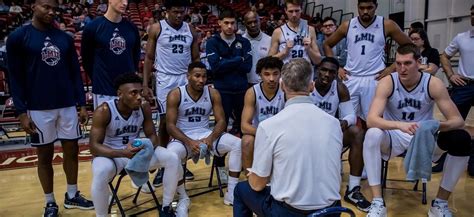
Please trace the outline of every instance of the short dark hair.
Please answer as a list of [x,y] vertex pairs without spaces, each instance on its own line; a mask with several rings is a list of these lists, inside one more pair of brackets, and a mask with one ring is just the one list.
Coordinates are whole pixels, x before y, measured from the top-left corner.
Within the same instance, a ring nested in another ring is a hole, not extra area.
[[399,54],[404,55],[411,54],[409,53],[413,54],[414,59],[417,60],[421,57],[420,51],[413,43],[410,43],[406,44],[399,46],[396,52]]
[[424,24],[420,22],[413,22],[415,23],[411,23],[410,26],[412,29],[424,29]]
[[375,3],[373,4],[377,5],[377,0],[358,0],[358,4],[363,3]]
[[165,0],[164,5],[165,6],[167,10],[171,10],[172,7],[185,7],[189,6],[189,1],[187,0]]
[[121,85],[131,83],[138,83],[142,84],[142,78],[140,78],[137,74],[133,73],[125,73],[117,76],[114,81],[114,86],[115,90],[117,90],[119,89]]
[[206,69],[206,65],[204,63],[200,62],[193,62],[189,64],[188,67],[188,73],[189,73],[195,68],[199,68],[207,70]]
[[256,67],[256,73],[260,75],[262,70],[265,68],[267,69],[271,69],[276,68],[280,70],[281,71],[283,64],[283,60],[282,62],[279,58],[271,56],[267,56],[258,60]]
[[337,22],[334,18],[330,17],[325,17],[322,22],[323,23],[327,22],[328,21],[332,21],[336,26],[337,24]]
[[422,46],[426,49],[432,48],[431,47],[431,46],[426,32],[421,28],[415,28],[409,32],[409,36],[410,36],[415,33],[418,34],[419,34],[420,38],[424,41],[424,45]]
[[325,62],[331,63],[335,65],[336,65],[337,70],[340,66],[340,65],[337,59],[333,57],[326,57],[322,59],[319,65],[320,66]]
[[218,20],[223,20],[225,18],[236,18],[236,15],[234,11],[232,10],[227,9],[225,10],[220,13],[218,18],[220,19]]
[[285,9],[287,6],[287,4],[291,4],[298,5],[302,6],[302,0],[285,0]]

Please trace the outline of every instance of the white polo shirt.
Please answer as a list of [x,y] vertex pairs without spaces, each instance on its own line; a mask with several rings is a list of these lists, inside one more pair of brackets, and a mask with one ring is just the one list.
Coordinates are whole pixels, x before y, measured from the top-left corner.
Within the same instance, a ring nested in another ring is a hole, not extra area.
[[256,71],[256,67],[258,60],[264,57],[268,56],[268,54],[271,44],[271,37],[261,31],[260,30],[260,34],[255,38],[252,38],[246,31],[243,37],[249,40],[251,44],[252,60],[252,67],[251,71],[247,74],[248,82],[249,83],[255,84],[260,82],[261,80],[260,76],[257,75]]
[[287,101],[283,110],[260,123],[257,129],[254,147],[254,161],[251,169],[258,177],[271,177],[271,194],[275,200],[282,201],[297,209],[306,210],[320,209],[329,206],[340,199],[340,189],[341,179],[340,170],[341,166],[340,159],[342,148],[342,132],[338,120],[317,107],[309,96],[300,96],[291,98]]
[[457,34],[445,50],[445,53],[450,56],[454,56],[458,51],[460,54],[460,58],[459,62],[458,73],[462,76],[474,79],[474,29]]

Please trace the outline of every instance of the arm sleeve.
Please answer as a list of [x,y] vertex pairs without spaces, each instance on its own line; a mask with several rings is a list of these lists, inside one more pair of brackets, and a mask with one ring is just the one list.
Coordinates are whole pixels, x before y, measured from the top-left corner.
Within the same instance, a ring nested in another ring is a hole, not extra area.
[[242,59],[241,56],[236,56],[230,59],[222,58],[218,52],[216,40],[211,39],[207,41],[206,46],[206,50],[208,58],[208,61],[210,65],[212,73],[214,74],[221,73],[225,73],[239,66],[240,63],[242,63]]
[[428,57],[428,63],[432,63],[439,67],[440,65],[440,58],[438,50],[434,48],[431,48],[430,53]]
[[457,35],[450,43],[446,49],[445,48],[445,53],[450,56],[454,56],[459,50],[459,45],[458,41],[459,39],[459,35]]
[[248,73],[249,73],[252,67],[252,55],[250,42],[247,41],[243,43],[243,50],[242,57],[244,58],[242,64],[239,64],[239,72],[247,74]]
[[27,108],[26,101],[26,63],[22,60],[24,60],[22,44],[23,31],[16,31],[10,35],[8,39],[6,44],[7,56],[7,63],[9,75],[10,83],[10,87],[14,105],[16,110],[17,115],[21,114],[26,112]]
[[94,39],[93,24],[89,24],[85,26],[85,27],[82,34],[81,47],[81,54],[83,67],[90,79],[92,79],[93,68],[94,62],[94,49],[95,45]]
[[70,56],[70,68],[71,66],[70,72],[72,73],[71,76],[74,82],[74,93],[76,101],[76,104],[80,106],[85,106],[86,103],[85,98],[85,93],[84,89],[83,82],[80,70],[80,67],[77,54],[74,45],[73,41],[71,39],[70,47],[71,45],[70,53],[69,58]]
[[350,100],[349,101],[343,102],[342,101],[339,105],[339,108],[341,120],[346,120],[348,124],[348,126],[351,126],[356,124],[356,120],[357,120],[354,110],[354,106],[352,104]]
[[254,145],[254,159],[251,170],[260,177],[268,177],[271,175],[273,160],[273,150],[274,144],[272,144],[269,137],[264,129],[263,129],[261,123],[257,129]]

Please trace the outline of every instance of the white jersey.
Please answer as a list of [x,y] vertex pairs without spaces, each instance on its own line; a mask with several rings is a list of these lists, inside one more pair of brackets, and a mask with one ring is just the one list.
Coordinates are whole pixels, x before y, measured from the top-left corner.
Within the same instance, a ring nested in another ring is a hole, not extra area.
[[347,38],[347,45],[348,55],[346,64],[344,68],[354,76],[365,76],[374,75],[385,68],[384,57],[385,40],[384,23],[384,18],[381,16],[376,16],[373,22],[367,27],[365,27],[359,22],[358,17],[352,18],[349,22],[348,30],[346,38]]
[[323,96],[322,97],[315,87],[313,91],[310,95],[314,102],[316,106],[323,110],[327,113],[333,116],[335,116],[340,103],[337,86],[338,86],[337,82],[335,79],[332,83],[330,88],[328,92]]
[[110,100],[106,102],[110,111],[110,121],[107,126],[104,140],[103,144],[108,146],[113,149],[122,149],[126,148],[127,144],[132,142],[133,140],[139,136],[139,133],[144,121],[144,117],[143,112],[141,108],[137,110],[132,111],[131,115],[126,119],[120,114],[117,108],[115,100]]
[[251,71],[247,74],[248,82],[252,84],[256,84],[260,82],[261,80],[260,76],[256,74],[256,67],[258,60],[267,56],[271,45],[271,37],[266,34],[262,32],[255,38],[253,38],[246,32],[243,36],[243,37],[248,39],[249,40],[251,44],[252,62],[252,67]]
[[288,22],[280,27],[282,33],[279,40],[279,52],[286,48],[286,40],[293,40],[294,44],[293,48],[292,48],[287,56],[283,60],[284,64],[285,63],[294,58],[304,58],[311,63],[311,61],[304,47],[303,41],[304,37],[310,36],[309,26],[307,20],[301,19],[298,28],[298,33],[288,27]]
[[204,87],[203,92],[199,99],[195,101],[188,93],[185,85],[179,87],[180,95],[180,102],[178,110],[177,126],[183,133],[188,134],[191,132],[200,132],[209,130],[209,118],[212,111],[212,104],[209,87],[207,86]]
[[253,126],[257,127],[259,123],[266,119],[275,115],[284,108],[285,102],[284,92],[278,87],[276,94],[270,99],[267,98],[263,92],[262,87],[263,83],[254,84],[253,88],[255,95],[255,112],[252,123]]
[[154,68],[158,71],[157,72],[166,74],[179,75],[187,73],[188,66],[191,62],[192,57],[191,52],[192,48],[191,47],[193,40],[193,36],[191,32],[189,24],[183,21],[182,27],[177,30],[170,26],[166,20],[166,19],[160,21],[161,32],[158,36],[156,44]]
[[423,73],[419,82],[415,88],[410,91],[406,90],[399,80],[398,73],[396,72],[391,74],[393,86],[392,93],[389,97],[383,117],[384,119],[396,121],[416,122],[433,119],[433,114],[434,102],[429,93],[429,84],[431,77],[431,75],[427,73]]

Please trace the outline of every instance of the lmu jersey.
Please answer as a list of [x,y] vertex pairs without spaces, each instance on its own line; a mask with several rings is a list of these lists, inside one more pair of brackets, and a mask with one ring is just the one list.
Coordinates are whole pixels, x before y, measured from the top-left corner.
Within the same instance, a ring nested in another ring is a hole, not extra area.
[[384,23],[384,18],[381,16],[376,16],[373,22],[368,27],[364,27],[360,22],[358,17],[352,18],[349,22],[347,37],[347,45],[348,53],[347,62],[344,68],[352,75],[357,76],[365,76],[374,75],[385,68],[384,57],[385,40]]
[[252,125],[257,127],[259,123],[268,118],[276,114],[284,108],[285,102],[284,97],[284,93],[279,87],[276,93],[273,98],[269,99],[264,95],[262,88],[262,83],[254,84],[253,88],[255,93],[255,113],[253,119]]
[[383,117],[388,120],[411,122],[418,122],[424,120],[429,120],[433,119],[433,114],[434,102],[429,93],[429,86],[431,75],[427,73],[423,73],[419,82],[415,88],[410,91],[406,90],[404,86],[400,83],[398,73],[395,72],[391,74],[393,85],[392,93],[388,100],[386,108]]
[[134,110],[131,114],[127,119],[122,116],[119,112],[116,105],[115,99],[105,102],[108,104],[110,112],[110,121],[107,126],[104,141],[103,143],[113,149],[124,149],[127,145],[129,143],[133,142],[134,139],[138,137],[142,126],[144,121],[144,117],[142,109]]
[[311,94],[310,95],[314,102],[316,106],[323,110],[327,113],[333,116],[335,116],[340,102],[338,94],[337,86],[337,82],[335,79],[332,83],[330,88],[328,92],[323,96],[321,96],[319,92],[315,88]]
[[180,95],[180,102],[178,110],[177,127],[186,134],[192,132],[200,131],[209,129],[209,117],[212,111],[212,103],[209,89],[208,85],[204,87],[203,92],[199,99],[196,101],[189,95],[186,89],[187,85],[179,87]]
[[186,74],[188,66],[191,62],[191,45],[193,41],[193,37],[188,23],[184,22],[181,27],[177,30],[170,26],[165,19],[160,21],[161,31],[157,39],[156,46],[154,68],[160,73],[176,75]]
[[283,60],[284,64],[294,58],[304,58],[311,63],[311,61],[304,47],[303,41],[304,37],[310,36],[309,26],[306,20],[301,19],[298,27],[298,33],[289,28],[288,24],[281,25],[281,34],[279,42],[279,52],[285,49],[287,45],[287,40],[293,40],[294,45],[287,56]]

